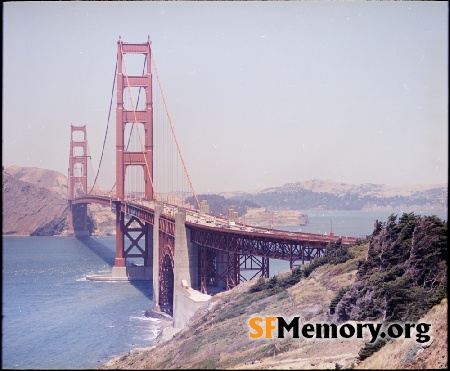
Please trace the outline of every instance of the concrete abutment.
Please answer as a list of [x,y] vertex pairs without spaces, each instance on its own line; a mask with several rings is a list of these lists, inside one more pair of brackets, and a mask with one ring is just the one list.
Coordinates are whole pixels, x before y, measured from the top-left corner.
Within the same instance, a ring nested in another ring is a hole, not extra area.
[[198,250],[194,243],[191,242],[190,235],[190,230],[185,226],[186,216],[186,210],[180,210],[175,215],[175,238],[174,271],[174,291],[173,310],[174,328],[183,328],[198,308],[206,302],[210,300],[211,296],[202,293],[192,288],[191,286],[198,287]]

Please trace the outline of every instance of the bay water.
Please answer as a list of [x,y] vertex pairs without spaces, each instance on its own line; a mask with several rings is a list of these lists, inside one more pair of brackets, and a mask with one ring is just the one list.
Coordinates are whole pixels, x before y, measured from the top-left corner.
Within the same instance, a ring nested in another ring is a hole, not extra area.
[[[392,214],[397,215],[397,221],[403,213],[413,212],[410,210],[396,210],[390,211],[384,210],[372,211],[350,210],[346,211],[342,210],[308,210],[303,212],[309,216],[309,223],[304,226],[284,226],[278,227],[274,226],[275,229],[287,230],[293,232],[301,232],[321,234],[330,234],[331,231],[337,236],[344,236],[360,238],[364,238],[372,234],[374,227],[375,221],[386,222],[387,218]],[[290,270],[289,262],[280,260],[275,260],[271,259],[269,265],[270,276],[283,272]],[[438,210],[421,210],[419,211],[414,211],[415,215],[426,216],[435,215],[444,220],[448,220],[448,211]]]
[[[160,330],[157,319],[145,317],[145,311],[152,307],[152,289],[150,281],[120,282],[95,282],[85,280],[87,274],[109,274],[115,258],[115,237],[93,237],[80,239],[72,237],[24,237],[2,236],[2,369],[94,369],[117,355],[125,353],[134,348],[149,346]],[[401,216],[402,211],[389,212],[385,211],[307,211],[310,221],[307,226],[275,227],[283,230],[328,234],[332,231],[337,235],[363,237],[372,233],[375,219],[384,222],[391,213]],[[270,260],[270,276],[289,269],[289,263],[285,261]],[[415,214],[436,215],[447,221],[447,211],[422,211]]]
[[145,311],[152,306],[152,292],[149,281],[121,282],[95,282],[85,280],[86,275],[98,273],[110,274],[115,252],[115,237],[95,237],[80,239],[72,237],[4,237],[2,243],[3,266],[2,309],[2,368],[11,369],[92,369],[106,362],[114,356],[124,353],[136,347],[148,346],[156,336],[158,329],[156,320],[145,317]]

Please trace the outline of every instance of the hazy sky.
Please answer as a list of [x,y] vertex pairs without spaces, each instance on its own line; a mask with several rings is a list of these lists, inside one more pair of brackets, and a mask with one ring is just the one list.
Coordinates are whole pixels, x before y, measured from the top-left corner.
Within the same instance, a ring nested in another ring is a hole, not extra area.
[[[90,152],[96,169],[106,127],[115,67],[118,37],[129,43],[144,43],[149,35],[169,110],[187,167],[197,193],[257,189],[312,179],[328,179],[346,183],[411,184],[448,183],[448,2],[360,1],[206,2],[90,2],[3,2],[3,164],[53,169],[67,175],[69,151],[70,125],[87,125]],[[103,183],[114,184],[114,174],[106,169]],[[114,141],[115,110],[113,106],[111,135]],[[115,160],[112,148],[108,164]]]

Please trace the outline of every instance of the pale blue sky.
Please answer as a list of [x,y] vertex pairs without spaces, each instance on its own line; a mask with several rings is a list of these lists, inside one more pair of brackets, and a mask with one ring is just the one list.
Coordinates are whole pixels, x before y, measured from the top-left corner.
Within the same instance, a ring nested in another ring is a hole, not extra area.
[[[70,124],[87,126],[90,149],[95,169],[99,160],[110,102],[119,34],[125,42],[144,43],[149,34],[170,113],[196,193],[258,189],[311,179],[328,179],[346,183],[409,184],[447,183],[448,176],[448,2],[360,1],[210,2],[74,2],[8,2],[3,5],[3,164],[47,168],[67,174],[69,150]],[[108,156],[102,183],[113,185],[113,148]],[[114,141],[115,114],[113,106],[111,135]]]

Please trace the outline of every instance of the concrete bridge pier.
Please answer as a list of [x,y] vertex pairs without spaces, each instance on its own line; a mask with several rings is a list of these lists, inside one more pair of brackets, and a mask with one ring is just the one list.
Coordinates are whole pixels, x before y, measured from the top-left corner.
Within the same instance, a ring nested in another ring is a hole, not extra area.
[[[163,205],[157,204],[154,210],[153,241],[153,311],[163,311],[162,306],[172,303],[172,312],[175,328],[183,328],[196,310],[212,297],[209,295],[203,294],[191,287],[198,287],[198,276],[199,272],[198,255],[199,254],[198,247],[195,243],[191,242],[190,230],[185,226],[186,218],[186,210],[177,211],[174,216],[175,222],[172,251],[173,259],[173,291],[170,291],[170,295],[173,296],[173,300],[167,300],[166,293],[162,287],[170,287],[170,282],[160,282],[171,275],[159,271],[163,269],[163,260],[167,259],[167,255],[162,256],[161,254],[167,254],[167,249],[171,244],[168,239],[164,242],[164,232],[160,230],[160,217],[163,212]],[[167,270],[169,266],[165,265],[164,269]]]
[[68,232],[69,236],[81,237],[85,236],[89,236],[89,232],[87,220],[88,220],[87,213],[87,204],[74,204],[70,201],[69,223]]
[[175,224],[174,285],[173,316],[175,328],[183,328],[196,310],[206,302],[210,300],[211,296],[201,293],[191,287],[198,287],[198,247],[191,241],[190,234],[190,230],[185,226],[186,214],[186,210],[180,210],[175,215]]

